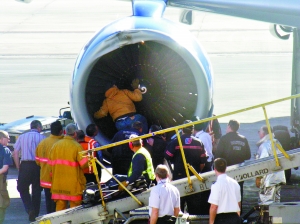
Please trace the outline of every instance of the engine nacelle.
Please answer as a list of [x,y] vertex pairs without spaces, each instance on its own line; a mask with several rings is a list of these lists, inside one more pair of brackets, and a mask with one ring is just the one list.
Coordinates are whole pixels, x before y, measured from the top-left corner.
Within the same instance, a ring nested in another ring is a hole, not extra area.
[[213,79],[211,66],[206,54],[203,50],[194,36],[187,30],[164,18],[159,18],[136,16],[131,16],[114,22],[100,30],[83,49],[78,57],[71,82],[70,99],[72,114],[80,129],[84,130],[89,123],[97,123],[100,132],[96,138],[102,145],[107,144],[116,131],[115,126],[110,116],[97,120],[93,118],[93,114],[100,108],[105,97],[105,86],[110,82],[117,82],[125,88],[130,89],[131,80],[139,78],[141,86],[147,87],[147,91],[143,96],[143,100],[136,104],[137,112],[145,116],[148,121],[148,125],[157,124],[165,128],[182,124],[184,120],[189,119],[194,115],[204,118],[210,116],[212,111]]

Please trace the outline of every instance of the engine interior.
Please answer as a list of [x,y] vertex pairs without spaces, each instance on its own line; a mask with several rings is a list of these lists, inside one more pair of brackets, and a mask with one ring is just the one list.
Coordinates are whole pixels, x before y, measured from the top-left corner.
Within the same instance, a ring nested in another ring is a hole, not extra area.
[[[152,41],[143,41],[138,43],[126,45],[120,48],[114,50],[104,55],[98,59],[92,68],[87,80],[87,84],[85,90],[85,100],[88,112],[92,116],[100,108],[105,97],[105,92],[109,83],[115,83],[121,89],[132,89],[130,84],[133,79],[138,78],[141,86],[147,89],[143,96],[142,102],[135,103],[137,112],[145,116],[148,122],[148,126],[155,124],[159,125],[163,128],[174,126],[182,124],[184,120],[192,118],[197,107],[198,95],[198,90],[195,78],[190,68],[182,57],[168,46]],[[110,115],[101,119],[94,119],[94,121],[104,135],[110,139],[114,134],[117,131]]]

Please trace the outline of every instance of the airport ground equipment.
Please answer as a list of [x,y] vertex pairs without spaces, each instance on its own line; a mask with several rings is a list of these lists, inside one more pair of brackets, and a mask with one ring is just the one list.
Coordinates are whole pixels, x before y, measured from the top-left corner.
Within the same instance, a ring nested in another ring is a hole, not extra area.
[[10,137],[10,143],[9,141],[8,146],[12,152],[13,150],[13,146],[16,142],[19,136],[20,135],[30,130],[30,123],[34,120],[39,120],[42,124],[42,132],[40,132],[46,136],[50,136],[50,124],[58,120],[59,121],[60,121],[63,127],[70,123],[74,123],[74,121],[72,118],[70,111],[70,107],[66,107],[64,108],[60,108],[59,112],[59,116],[36,116],[32,115],[12,122],[1,125],[0,126],[0,130],[3,130],[8,132]]
[[[114,218],[115,210],[119,211],[119,213],[134,210],[141,207],[132,197],[126,197],[118,200],[107,202],[104,208],[101,204],[86,208],[81,206],[53,213],[38,217],[36,222],[32,223],[39,224],[63,224],[102,223],[107,223]],[[227,174],[238,181],[243,181],[278,171],[278,168],[274,162],[274,157],[269,157],[267,158],[251,161],[236,165],[231,166],[227,168]],[[187,182],[187,178],[174,181],[171,183],[178,188],[181,196],[185,196],[204,191],[209,190],[211,186],[216,180],[216,176],[214,171],[206,173],[200,175],[204,180],[204,182],[200,181],[195,176],[191,176],[192,190]],[[300,165],[300,149],[296,149],[289,151],[290,161],[282,154],[277,155],[281,165],[281,169],[289,169]],[[135,195],[140,202],[144,205],[147,205],[151,189],[141,193],[142,194]]]
[[[280,223],[299,223],[299,216],[300,206],[300,202],[283,202],[281,203],[274,203],[269,206],[269,214],[271,218],[272,216],[272,222],[273,224]],[[294,215],[297,214],[299,215]]]

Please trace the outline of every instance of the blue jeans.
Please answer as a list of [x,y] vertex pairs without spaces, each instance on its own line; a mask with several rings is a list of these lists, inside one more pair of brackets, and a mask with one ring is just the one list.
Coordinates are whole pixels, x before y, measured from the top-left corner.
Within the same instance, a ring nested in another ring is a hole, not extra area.
[[135,114],[133,119],[130,118],[132,117],[128,117],[124,119],[119,120],[115,122],[115,125],[118,131],[121,130],[127,129],[132,127],[132,124],[137,121],[139,121],[143,124],[143,128],[142,133],[144,134],[148,133],[148,128],[147,121],[145,117],[139,114]]

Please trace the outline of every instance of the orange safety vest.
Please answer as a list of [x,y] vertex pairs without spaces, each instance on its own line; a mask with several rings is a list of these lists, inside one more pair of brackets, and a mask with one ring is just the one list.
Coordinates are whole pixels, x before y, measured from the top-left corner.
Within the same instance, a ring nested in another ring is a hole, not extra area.
[[[92,138],[88,136],[85,136],[85,140],[78,143],[83,147],[84,150],[89,150],[95,148],[94,145],[96,141]],[[83,170],[84,173],[88,174],[92,174],[93,172],[92,166],[91,168],[90,166],[84,169]],[[96,157],[97,153],[95,152],[94,151],[93,156]]]

